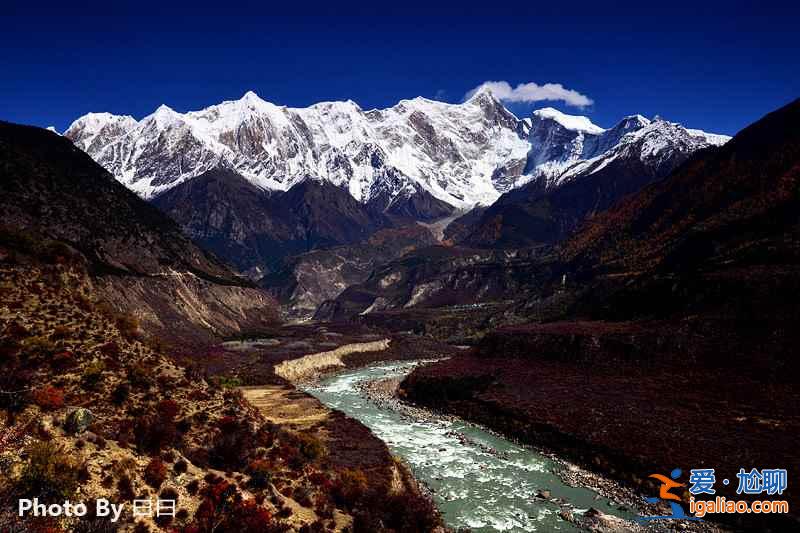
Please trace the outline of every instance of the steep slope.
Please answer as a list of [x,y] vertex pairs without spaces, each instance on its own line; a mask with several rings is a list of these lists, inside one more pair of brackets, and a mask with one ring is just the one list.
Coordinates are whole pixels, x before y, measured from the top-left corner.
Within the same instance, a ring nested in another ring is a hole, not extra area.
[[245,270],[259,264],[263,255],[272,256],[275,242],[274,235],[288,233],[288,229],[280,221],[276,222],[268,213],[268,192],[261,190],[234,172],[226,169],[214,169],[167,191],[150,202],[180,224],[185,234],[220,257],[224,257],[239,269]]
[[[789,316],[793,303],[784,298],[782,291],[796,284],[800,259],[800,138],[796,126],[800,113],[800,101],[795,101],[745,129],[725,146],[693,159],[666,180],[648,187],[591,221],[564,246],[564,257],[577,279],[602,281],[613,277],[628,286],[605,305],[610,309],[617,304],[627,303],[615,308],[620,315],[659,314],[716,309],[720,313],[769,320],[778,316]],[[637,293],[659,291],[658,308],[647,305],[654,300],[635,301]]]
[[[356,320],[374,324],[423,331],[433,335],[432,322],[450,316],[450,311],[463,310],[474,316],[475,322],[483,324],[478,330],[486,330],[491,325],[508,320],[504,311],[552,275],[552,266],[546,262],[549,250],[545,247],[516,250],[492,250],[445,246],[430,246],[418,249],[376,268],[365,281],[350,286],[333,300],[324,302],[315,315],[317,319],[336,321]],[[449,339],[451,334],[445,326],[435,326]],[[458,322],[465,322],[462,314],[451,315]],[[456,330],[463,330],[462,323],[452,324]],[[464,337],[471,337],[473,333],[465,332]]]
[[12,233],[27,232],[35,238],[44,237],[65,243],[83,256],[99,290],[118,310],[133,312],[150,333],[167,333],[170,338],[205,338],[216,335],[228,335],[269,322],[274,316],[274,300],[232,273],[225,265],[203,251],[186,238],[175,223],[122,186],[108,173],[66,139],[46,130],[0,122],[0,223]]
[[[571,234],[585,218],[605,210],[621,198],[663,178],[698,150],[711,146],[705,135],[696,134],[679,125],[662,120],[651,121],[637,116],[626,118],[612,129],[596,133],[595,126],[583,124],[583,129],[575,131],[546,124],[556,119],[541,118],[532,125],[531,136],[547,136],[539,139],[539,145],[550,148],[530,154],[529,164],[535,164],[536,174],[528,184],[504,195],[484,213],[463,242],[469,246],[510,248],[557,242]],[[558,115],[559,120],[565,120],[564,115]]]
[[[241,390],[220,387],[220,379],[209,379],[200,351],[191,352],[189,369],[179,366],[152,343],[144,342],[128,321],[114,320],[103,303],[96,301],[95,284],[76,255],[64,257],[64,245],[43,238],[35,242],[0,242],[0,463],[0,531],[99,532],[126,531],[170,531],[279,533],[289,531],[436,531],[441,521],[431,501],[425,497],[406,467],[395,460],[386,445],[358,422],[330,409],[284,382],[267,382],[266,388],[285,399],[283,409],[315,413],[314,424],[298,425],[280,409],[251,404]],[[87,503],[87,517],[18,515],[14,503],[21,498],[37,498],[41,504],[63,504],[64,500]],[[131,513],[133,499],[175,500],[174,516]],[[116,522],[94,515],[92,501],[102,497],[124,508]],[[273,364],[261,363],[261,373],[271,373]]]
[[[148,199],[220,165],[231,168],[261,189],[286,191],[309,176],[315,176],[347,190],[356,199],[376,211],[428,220],[447,215],[452,208],[467,209],[479,204],[489,205],[505,192],[538,177],[546,177],[550,185],[560,183],[558,178],[569,166],[593,158],[614,147],[625,134],[650,123],[642,117],[630,117],[608,131],[590,123],[589,118],[569,116],[549,108],[537,111],[529,119],[519,120],[488,91],[480,91],[462,104],[451,104],[420,98],[404,100],[389,108],[365,111],[352,101],[319,103],[306,108],[289,108],[268,103],[250,91],[239,100],[224,102],[196,112],[178,113],[163,105],[139,122],[127,117],[96,112],[77,119],[64,134],[131,189]],[[723,143],[725,138],[687,129],[706,145]]]
[[391,225],[389,218],[384,213],[376,213],[354,199],[344,190],[326,181],[307,179],[300,182],[285,192],[270,192],[260,189],[235,172],[224,169],[213,169],[194,179],[184,182],[156,197],[152,202],[181,225],[186,233],[209,250],[228,260],[241,270],[249,273],[255,278],[274,270],[283,257],[326,247],[362,242],[380,228]]

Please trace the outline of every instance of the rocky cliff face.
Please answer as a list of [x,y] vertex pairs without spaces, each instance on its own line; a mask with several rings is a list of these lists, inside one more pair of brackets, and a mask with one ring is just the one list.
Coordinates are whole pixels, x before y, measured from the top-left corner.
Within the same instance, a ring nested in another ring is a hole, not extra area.
[[437,240],[428,228],[414,224],[405,227],[381,230],[372,235],[368,241],[363,243],[314,251],[286,258],[279,269],[261,279],[258,283],[269,290],[292,316],[308,317],[313,315],[321,303],[335,298],[349,286],[366,281],[375,269],[419,248],[435,244]]
[[[256,280],[270,275],[269,287],[294,309],[307,314],[312,306],[341,293],[350,284],[365,281],[368,271],[400,256],[363,246],[375,231],[420,221],[437,223],[479,204],[469,217],[461,217],[447,234],[448,243],[460,242],[470,248],[514,248],[556,243],[567,237],[587,217],[602,211],[625,195],[663,177],[698,150],[725,142],[728,138],[693,130],[659,119],[651,121],[638,115],[625,118],[610,129],[601,128],[585,117],[567,115],[550,108],[535,111],[530,118],[518,120],[489,92],[481,91],[462,104],[448,104],[419,98],[403,101],[388,109],[365,111],[352,102],[328,102],[297,110],[276,106],[249,92],[241,99],[182,114],[163,106],[141,121],[105,114],[91,114],[76,120],[65,134],[137,194],[150,199],[179,223],[190,236]],[[436,297],[452,279],[417,283],[402,306],[417,306]],[[482,285],[480,272],[474,272],[469,286],[482,301],[499,293],[493,282]],[[354,249],[283,260],[309,251],[354,244]]]
[[146,330],[178,338],[200,340],[231,334],[275,320],[275,303],[269,296],[233,273],[220,261],[199,248],[183,235],[175,223],[125,188],[68,140],[43,129],[0,123],[0,223],[8,232],[59,241],[82,257],[95,282],[113,307],[137,316]]
[[[336,320],[357,319],[371,322],[392,313],[415,315],[421,309],[439,309],[443,315],[451,308],[462,308],[478,313],[485,311],[485,306],[492,304],[508,305],[521,298],[548,276],[550,271],[545,259],[546,249],[509,250],[483,250],[458,247],[433,246],[417,250],[375,269],[366,281],[348,287],[335,300],[322,303],[316,315],[320,319]],[[502,310],[492,306],[491,311],[501,318]]]

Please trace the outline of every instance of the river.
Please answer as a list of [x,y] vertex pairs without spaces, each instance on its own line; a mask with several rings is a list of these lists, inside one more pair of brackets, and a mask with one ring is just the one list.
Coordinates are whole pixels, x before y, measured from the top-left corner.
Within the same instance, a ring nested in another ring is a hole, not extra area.
[[559,516],[561,509],[580,514],[592,507],[626,519],[633,516],[589,489],[567,485],[554,472],[558,464],[541,454],[462,421],[429,416],[411,416],[382,402],[374,402],[362,390],[361,385],[366,382],[402,376],[410,372],[418,362],[377,363],[364,368],[339,373],[305,389],[329,407],[337,409],[360,421],[388,445],[393,454],[403,459],[410,467],[417,479],[429,487],[447,525],[455,529],[464,527],[476,532],[492,532],[569,531],[576,527]]

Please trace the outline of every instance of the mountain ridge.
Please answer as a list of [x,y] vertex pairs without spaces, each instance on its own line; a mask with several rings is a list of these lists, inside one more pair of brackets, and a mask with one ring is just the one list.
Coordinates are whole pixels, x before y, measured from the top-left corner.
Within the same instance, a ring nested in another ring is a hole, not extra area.
[[354,199],[345,191],[324,180],[306,179],[294,185],[287,191],[264,191],[234,171],[227,169],[215,169],[206,172],[194,179],[183,182],[153,199],[152,203],[180,224],[188,235],[211,251],[226,258],[240,270],[248,273],[257,280],[259,273],[269,272],[284,256],[304,253],[315,249],[363,242],[375,231],[392,225],[390,218],[383,213],[376,213]]
[[[530,118],[519,119],[488,91],[479,92],[463,103],[453,104],[417,97],[384,109],[363,110],[353,101],[317,103],[305,108],[278,107],[249,91],[241,98],[181,114],[164,105],[139,121],[128,116],[92,112],[74,121],[64,134],[140,196],[151,198],[212,168],[226,164],[262,189],[287,190],[307,176],[316,176],[345,189],[358,201],[373,204],[373,209],[385,210],[398,203],[405,205],[431,204],[431,199],[445,205],[433,206],[433,219],[449,206],[461,209],[490,204],[500,196],[542,174],[555,178],[571,164],[595,157],[617,144],[623,136],[614,136],[623,124],[632,123],[629,116],[608,130],[596,126],[586,117],[568,115],[547,107],[533,112]],[[680,136],[703,145],[721,144],[729,138],[681,127]]]

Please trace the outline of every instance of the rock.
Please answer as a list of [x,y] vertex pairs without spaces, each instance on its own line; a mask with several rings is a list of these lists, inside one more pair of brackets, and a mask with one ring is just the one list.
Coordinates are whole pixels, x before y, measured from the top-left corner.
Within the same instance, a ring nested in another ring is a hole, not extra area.
[[94,418],[93,414],[90,410],[83,408],[76,408],[67,415],[65,428],[69,432],[75,434],[79,434],[87,430],[87,429],[91,424]]
[[550,499],[552,493],[548,490],[537,490],[535,497],[535,498],[540,499]]
[[599,510],[593,507],[590,507],[584,514],[585,517],[594,518],[599,518],[605,515],[604,514]]
[[580,525],[584,528],[593,531],[605,533],[629,533],[632,529],[632,524],[624,519],[604,513],[596,508],[590,508],[583,516],[584,519]]

